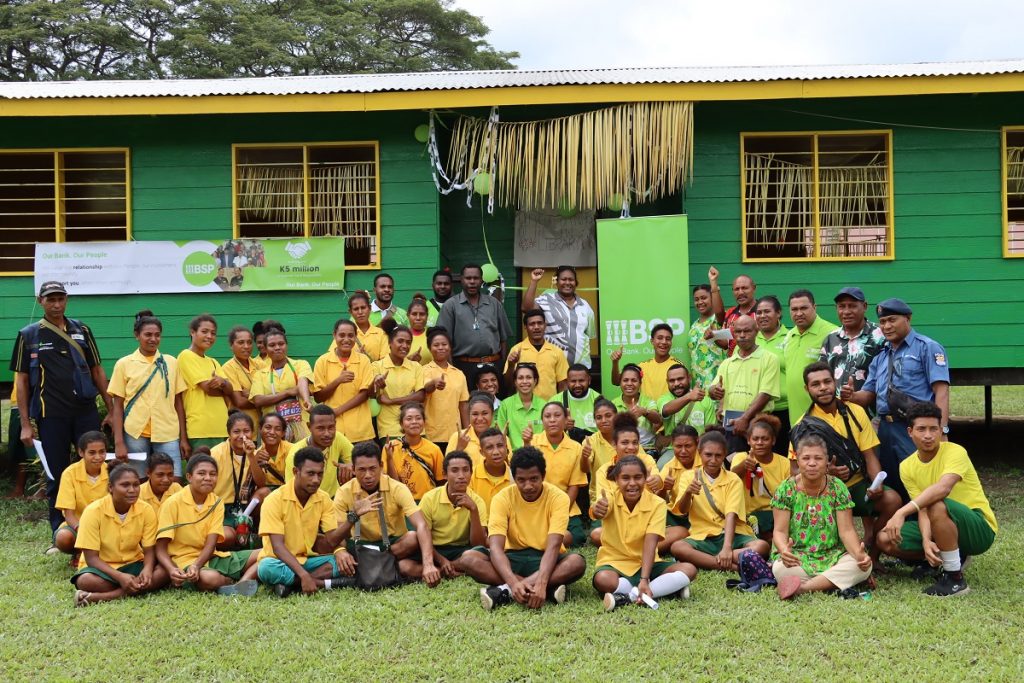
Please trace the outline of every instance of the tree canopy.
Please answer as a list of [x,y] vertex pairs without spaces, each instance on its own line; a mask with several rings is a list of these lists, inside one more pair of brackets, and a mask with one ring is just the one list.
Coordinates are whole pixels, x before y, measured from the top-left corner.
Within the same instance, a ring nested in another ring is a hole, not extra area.
[[0,5],[0,79],[10,81],[102,79],[208,78],[515,68],[518,53],[497,51],[484,39],[489,31],[480,18],[464,10],[453,8],[453,0],[8,0]]

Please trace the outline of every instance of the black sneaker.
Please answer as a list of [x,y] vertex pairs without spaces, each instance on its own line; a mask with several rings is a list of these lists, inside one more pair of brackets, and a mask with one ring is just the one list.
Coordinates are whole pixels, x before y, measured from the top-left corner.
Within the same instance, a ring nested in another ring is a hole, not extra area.
[[604,608],[606,612],[610,612],[616,609],[630,604],[631,602],[628,595],[620,593],[605,593],[603,600]]
[[921,581],[926,580],[936,580],[940,578],[942,573],[941,567],[932,567],[928,562],[924,561],[917,564],[914,568],[911,574],[911,578]]
[[934,584],[923,591],[927,595],[939,597],[950,597],[964,594],[970,591],[962,572],[953,572],[943,571],[940,577]]
[[496,607],[512,603],[512,597],[509,590],[500,588],[499,586],[489,586],[480,590],[480,597],[482,606],[486,610],[492,610]]
[[281,598],[286,598],[293,592],[293,588],[291,586],[284,584],[273,584],[273,590],[274,594]]
[[547,594],[546,596],[547,600],[556,604],[563,604],[566,600],[568,596],[568,588],[563,584],[547,590]]

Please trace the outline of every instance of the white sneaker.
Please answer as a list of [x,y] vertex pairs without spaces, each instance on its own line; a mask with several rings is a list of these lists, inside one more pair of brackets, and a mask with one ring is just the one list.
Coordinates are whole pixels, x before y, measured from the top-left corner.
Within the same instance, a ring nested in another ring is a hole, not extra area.
[[48,556],[52,556],[61,554],[61,550],[54,545],[52,545],[44,551],[44,555]]

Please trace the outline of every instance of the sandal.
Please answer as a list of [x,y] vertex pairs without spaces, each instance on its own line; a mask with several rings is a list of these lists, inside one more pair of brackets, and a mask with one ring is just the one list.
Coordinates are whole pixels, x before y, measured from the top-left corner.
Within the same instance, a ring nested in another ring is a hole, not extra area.
[[76,590],[74,597],[74,605],[76,608],[89,606],[94,603],[90,603],[91,593],[83,590]]
[[782,600],[788,600],[794,597],[799,590],[803,581],[799,576],[790,575],[782,578],[778,584],[778,597]]

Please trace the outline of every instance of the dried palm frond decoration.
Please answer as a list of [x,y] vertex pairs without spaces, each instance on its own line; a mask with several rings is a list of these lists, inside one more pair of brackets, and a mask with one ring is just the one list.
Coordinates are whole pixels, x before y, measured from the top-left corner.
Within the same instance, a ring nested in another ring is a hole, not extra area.
[[1007,146],[1006,151],[1006,162],[1007,194],[1020,195],[1024,194],[1024,147]]
[[783,160],[771,153],[746,153],[745,157],[746,183],[745,211],[748,243],[765,246],[776,245],[781,249],[786,242],[786,234],[788,230],[810,228],[813,223],[813,167]]
[[302,204],[303,190],[303,171],[301,166],[287,164],[273,165],[239,164],[237,168],[238,197],[239,209],[248,213],[250,220],[255,221],[281,224],[293,232],[302,234],[304,230],[304,212]]
[[349,238],[347,245],[358,248],[367,247],[376,236],[375,164],[371,162],[352,162],[312,167],[310,181],[311,235],[343,235]]
[[522,122],[502,122],[494,111],[487,120],[459,115],[453,125],[447,163],[437,170],[453,188],[465,188],[478,173],[491,173],[491,193],[499,205],[519,210],[550,209],[567,206],[579,209],[603,209],[615,194],[632,203],[662,198],[679,192],[692,174],[693,156],[693,103],[676,101],[630,103],[552,119]]

